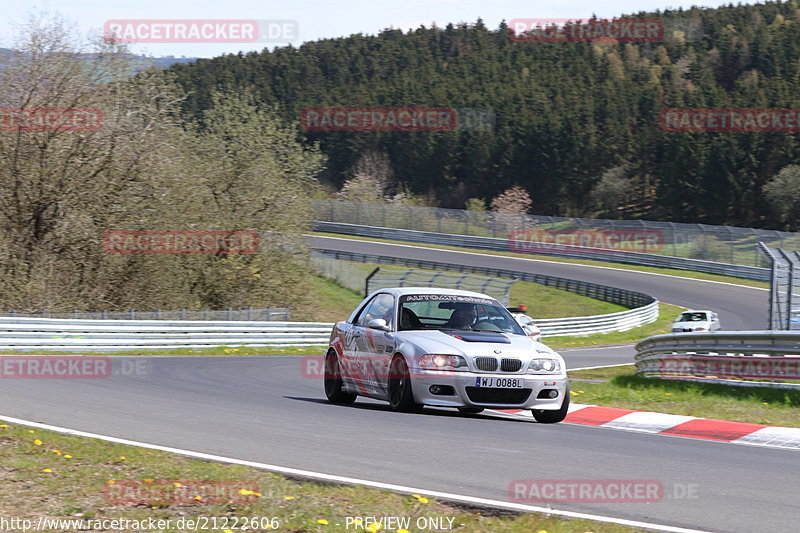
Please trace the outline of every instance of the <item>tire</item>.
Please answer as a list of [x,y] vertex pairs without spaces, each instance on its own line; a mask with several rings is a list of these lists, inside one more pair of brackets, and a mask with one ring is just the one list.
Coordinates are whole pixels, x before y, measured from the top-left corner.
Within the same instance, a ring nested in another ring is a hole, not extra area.
[[461,413],[470,414],[476,414],[480,413],[484,411],[484,408],[470,407],[458,407],[458,409]]
[[557,410],[551,410],[531,409],[532,413],[535,420],[540,423],[557,423],[563,421],[567,416],[570,403],[570,389],[568,384],[565,390],[564,397],[561,408]]
[[417,413],[422,410],[423,405],[415,402],[413,396],[411,385],[411,380],[407,363],[402,356],[396,356],[391,362],[388,382],[389,402],[392,409],[399,412],[410,412]]
[[325,357],[324,378],[324,386],[326,397],[331,403],[342,404],[351,404],[357,399],[357,394],[344,391],[338,357],[334,350],[329,350]]

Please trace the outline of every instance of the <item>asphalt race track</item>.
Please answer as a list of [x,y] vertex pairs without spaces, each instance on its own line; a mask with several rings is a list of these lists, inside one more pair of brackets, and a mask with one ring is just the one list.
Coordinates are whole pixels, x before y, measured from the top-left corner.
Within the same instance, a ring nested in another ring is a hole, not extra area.
[[349,239],[313,236],[307,239],[311,247],[414,259],[438,261],[473,266],[481,266],[543,274],[586,281],[624,288],[649,294],[664,302],[696,309],[711,309],[719,312],[723,330],[763,330],[767,323],[768,292],[747,287],[635,272],[548,261],[541,261],[502,256],[416,247],[412,245],[389,244]]
[[[421,414],[394,413],[383,403],[360,399],[354,406],[337,406],[325,403],[321,379],[304,375],[301,357],[268,356],[260,357],[159,357],[140,360],[141,371],[133,375],[87,380],[0,379],[0,414],[7,416],[160,445],[338,475],[512,502],[509,487],[514,480],[599,480],[657,480],[664,484],[666,497],[658,503],[560,503],[554,508],[710,531],[795,531],[800,520],[797,467],[800,457],[796,451],[738,445],[569,424],[548,425],[488,415],[461,415],[445,409],[427,409]],[[528,270],[619,286],[647,292],[672,304],[719,310],[725,329],[760,329],[765,321],[766,295],[764,291],[666,277],[505,258],[489,258],[437,251],[326,239],[323,247],[348,246],[369,253],[416,255],[432,259]],[[632,346],[563,351],[570,368],[631,362]],[[115,358],[116,367],[132,358]]]

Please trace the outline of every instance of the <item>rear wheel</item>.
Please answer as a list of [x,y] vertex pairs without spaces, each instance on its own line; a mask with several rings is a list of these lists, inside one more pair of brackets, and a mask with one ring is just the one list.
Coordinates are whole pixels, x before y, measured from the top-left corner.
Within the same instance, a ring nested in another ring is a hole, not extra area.
[[461,413],[470,414],[476,414],[480,413],[484,411],[484,408],[470,407],[458,407],[458,409]]
[[396,411],[405,412],[420,412],[424,406],[415,402],[413,398],[410,375],[407,363],[402,356],[397,356],[391,362],[388,382],[389,400],[391,408]]
[[550,410],[532,409],[532,413],[535,420],[540,423],[557,423],[563,421],[567,416],[570,403],[570,389],[568,384],[565,390],[564,397],[561,408],[557,410]]
[[357,394],[344,391],[338,357],[334,350],[329,350],[325,358],[324,377],[324,386],[326,396],[330,402],[340,404],[351,404],[356,400]]

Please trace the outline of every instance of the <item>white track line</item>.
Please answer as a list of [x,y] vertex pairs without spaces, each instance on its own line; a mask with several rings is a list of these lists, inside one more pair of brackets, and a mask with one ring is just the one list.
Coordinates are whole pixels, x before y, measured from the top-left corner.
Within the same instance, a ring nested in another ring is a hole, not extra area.
[[686,281],[695,281],[699,282],[726,285],[762,291],[770,290],[766,288],[754,287],[728,282],[700,279],[667,274],[649,272],[631,269],[592,265],[587,265],[579,263],[571,263],[567,261],[561,261],[537,259],[525,258],[513,256],[507,256],[485,253],[481,253],[435,248],[427,246],[422,247],[418,246],[378,241],[366,241],[358,239],[353,239],[306,234],[306,236],[323,239],[331,239],[371,244],[378,244],[386,246],[393,246],[409,248],[413,248],[417,250],[423,250],[427,249],[436,251],[495,258],[508,259],[513,259],[523,261],[544,263],[551,264],[568,264],[572,266],[579,267],[611,270],[632,273],[630,272],[646,275],[674,278]]
[[633,362],[629,363],[615,364],[588,367],[572,368],[567,368],[567,372],[582,370],[586,370],[597,369],[617,367],[624,366],[633,366],[636,364]]
[[239,465],[285,474],[323,481],[365,486],[402,493],[415,494],[423,494],[447,500],[523,512],[535,512],[572,518],[578,518],[673,533],[710,533],[703,531],[617,518],[548,508],[468,496],[386,483],[334,475],[250,461],[129,440],[34,422],[7,416],[0,414],[0,419],[13,423],[71,435],[97,439],[120,444],[162,451],[200,459]]

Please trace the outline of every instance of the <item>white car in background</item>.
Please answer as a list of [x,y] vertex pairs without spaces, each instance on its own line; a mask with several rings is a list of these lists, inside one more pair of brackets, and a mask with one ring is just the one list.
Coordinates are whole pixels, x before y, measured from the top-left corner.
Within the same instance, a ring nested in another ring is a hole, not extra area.
[[515,308],[507,308],[511,315],[523,329],[531,339],[537,342],[541,342],[542,337],[540,328],[536,324],[534,320],[525,313],[526,309],[522,307]]
[[717,313],[709,310],[688,310],[681,313],[672,326],[672,333],[691,332],[706,332],[721,330],[721,325],[719,317]]

